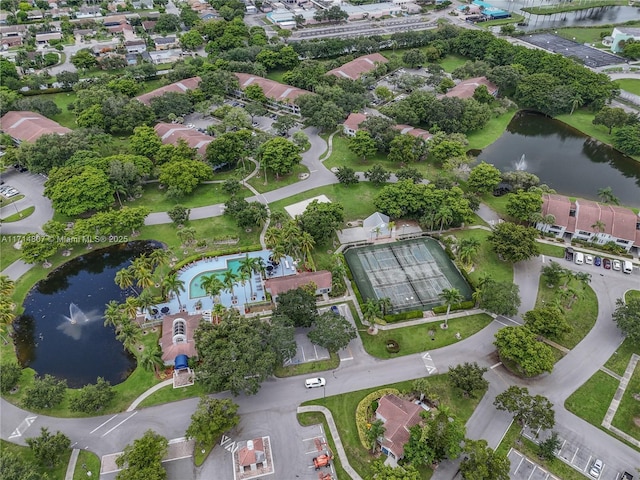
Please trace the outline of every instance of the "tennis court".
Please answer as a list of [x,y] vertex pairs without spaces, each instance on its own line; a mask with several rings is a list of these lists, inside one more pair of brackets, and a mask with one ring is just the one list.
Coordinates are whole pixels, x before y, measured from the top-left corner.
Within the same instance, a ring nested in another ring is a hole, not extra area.
[[439,296],[444,289],[457,288],[466,299],[470,298],[471,289],[437,242],[429,238],[424,238],[386,244],[349,249],[345,253],[345,258],[364,300],[387,298],[391,300],[394,312],[398,312],[421,309],[428,309],[443,303]]

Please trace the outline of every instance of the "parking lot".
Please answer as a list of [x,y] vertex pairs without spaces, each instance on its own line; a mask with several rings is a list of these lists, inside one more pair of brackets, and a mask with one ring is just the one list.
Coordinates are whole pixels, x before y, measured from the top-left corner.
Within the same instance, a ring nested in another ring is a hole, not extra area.
[[511,465],[510,470],[510,478],[513,480],[545,480],[552,479],[559,480],[558,477],[553,476],[547,471],[532,461],[516,450],[512,449],[508,452],[508,457]]
[[307,336],[307,333],[312,329],[308,328],[296,328],[295,339],[297,346],[296,355],[284,365],[292,365],[321,360],[330,358],[329,352],[326,349],[313,344],[311,342]]

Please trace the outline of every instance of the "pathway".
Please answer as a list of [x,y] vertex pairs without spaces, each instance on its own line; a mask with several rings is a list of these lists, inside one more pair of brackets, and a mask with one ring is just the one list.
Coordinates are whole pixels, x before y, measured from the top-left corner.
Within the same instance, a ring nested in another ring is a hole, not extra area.
[[160,383],[155,385],[144,392],[140,396],[135,399],[127,409],[126,412],[130,412],[135,410],[141,402],[159,390],[167,386],[173,385],[173,379],[171,378]]
[[602,422],[603,427],[611,431],[628,442],[640,448],[640,442],[636,439],[612,425],[612,422],[618,409],[626,389],[640,359],[640,355],[633,354],[628,364],[624,374],[620,380],[618,388],[610,404],[607,412]]
[[76,448],[74,448],[70,457],[65,476],[65,480],[73,480],[75,470],[80,450]]

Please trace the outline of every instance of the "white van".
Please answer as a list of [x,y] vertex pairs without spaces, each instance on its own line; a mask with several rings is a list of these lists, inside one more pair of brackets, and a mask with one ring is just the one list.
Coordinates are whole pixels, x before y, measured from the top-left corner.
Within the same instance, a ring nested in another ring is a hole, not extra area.
[[584,264],[584,254],[580,252],[576,252],[575,255],[574,260],[575,264],[581,265]]
[[631,261],[625,260],[623,263],[623,272],[627,274],[631,274],[633,271],[633,266]]

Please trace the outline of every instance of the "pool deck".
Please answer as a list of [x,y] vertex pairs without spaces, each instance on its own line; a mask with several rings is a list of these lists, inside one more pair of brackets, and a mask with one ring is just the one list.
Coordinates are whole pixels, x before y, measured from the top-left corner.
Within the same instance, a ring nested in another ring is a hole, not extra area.
[[[192,314],[199,312],[213,310],[214,300],[209,296],[192,296],[191,287],[194,280],[202,274],[210,272],[223,274],[228,268],[228,261],[244,259],[247,255],[251,258],[262,258],[268,271],[264,273],[268,278],[293,275],[297,273],[296,267],[292,258],[288,256],[282,259],[278,265],[272,264],[269,259],[271,252],[267,250],[216,257],[207,257],[182,267],[178,272],[178,278],[183,281],[186,291],[180,294],[180,300],[182,304],[182,311]],[[263,301],[267,298],[264,288],[264,281],[259,272],[254,272],[249,281],[243,287],[239,282],[233,287],[235,298],[230,291],[224,290],[219,294],[219,303],[228,308],[236,308],[243,312],[246,304]],[[163,314],[174,314],[180,311],[178,299],[173,294],[169,301],[155,305],[159,313],[155,315],[146,314],[146,319],[152,321],[161,319]],[[201,302],[201,309],[196,308],[197,302]],[[254,297],[250,297],[253,291]]]

